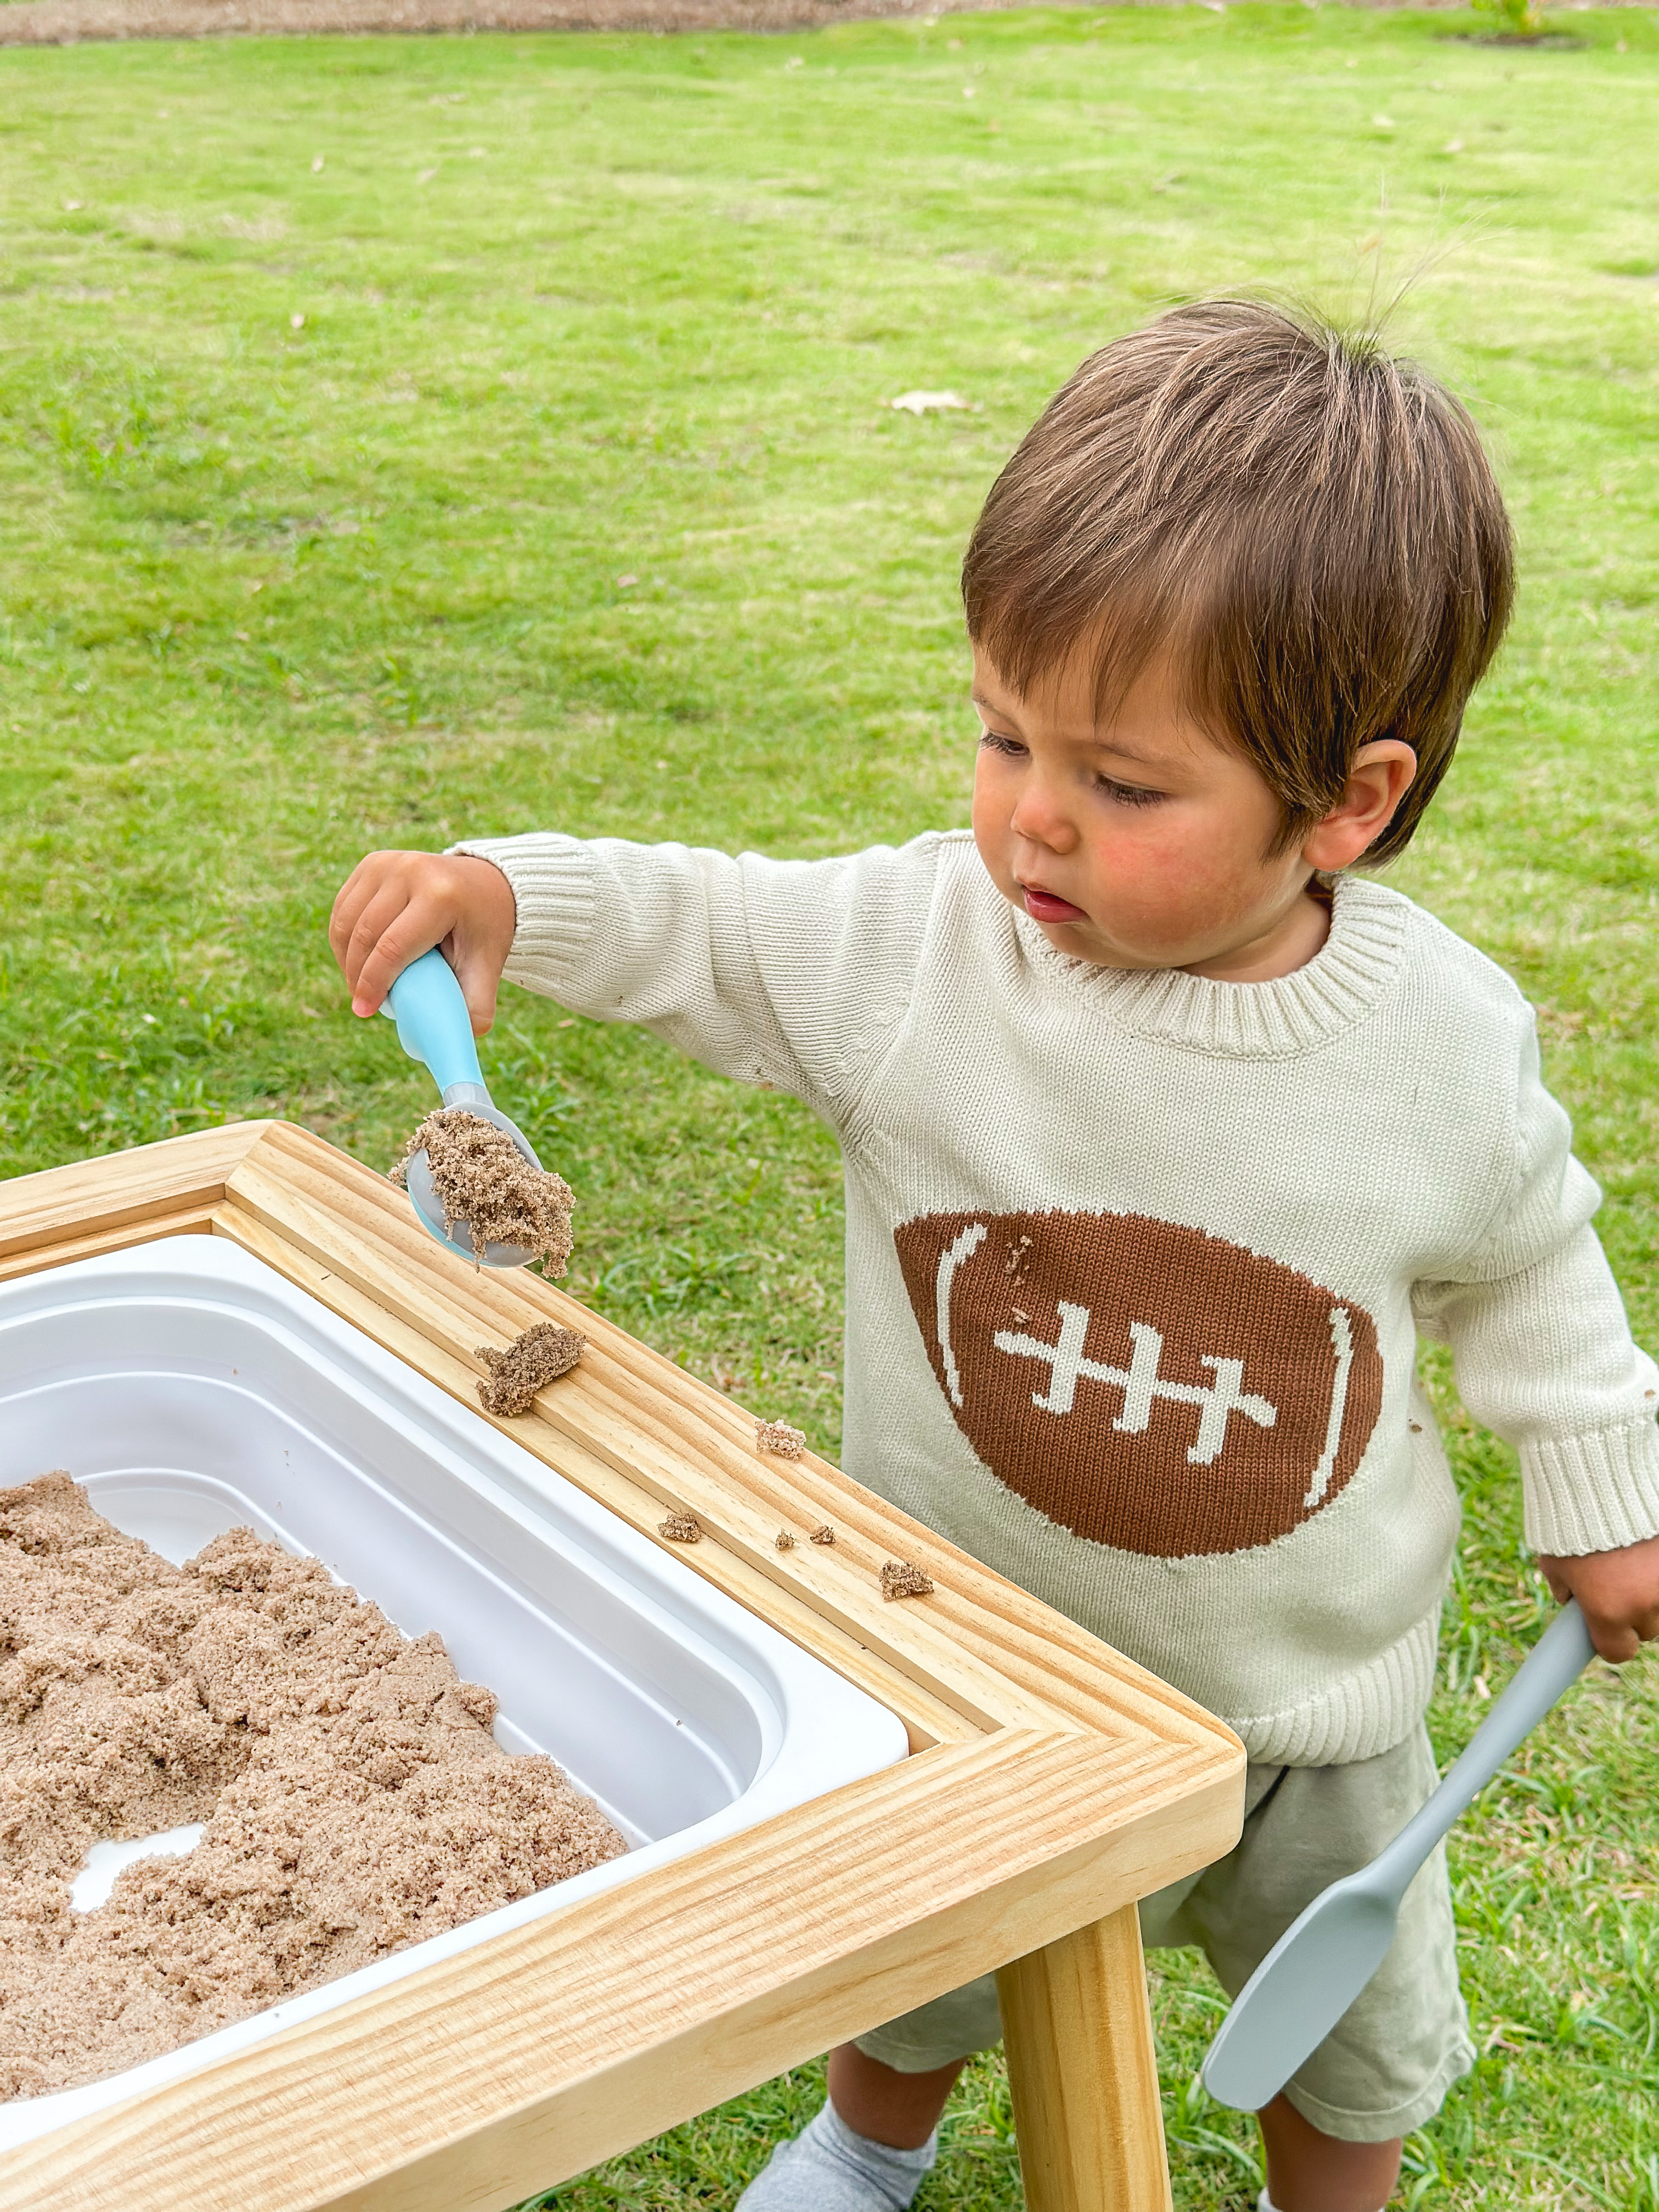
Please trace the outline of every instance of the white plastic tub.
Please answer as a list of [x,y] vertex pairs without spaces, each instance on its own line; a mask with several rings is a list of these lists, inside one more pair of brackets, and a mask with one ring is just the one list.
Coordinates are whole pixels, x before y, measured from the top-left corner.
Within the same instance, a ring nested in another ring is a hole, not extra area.
[[897,1760],[907,1750],[902,1723],[258,1261],[222,1238],[165,1240],[0,1285],[0,1487],[60,1467],[84,1484],[100,1513],[178,1562],[228,1528],[246,1523],[295,1553],[314,1554],[412,1636],[437,1629],[463,1676],[490,1686],[501,1701],[495,1735],[507,1749],[545,1751],[602,1806],[634,1845],[629,1855],[116,2076],[84,2087],[0,2106],[0,2151],[91,2111],[192,2072],[269,2034],[509,1929],[538,1919]]

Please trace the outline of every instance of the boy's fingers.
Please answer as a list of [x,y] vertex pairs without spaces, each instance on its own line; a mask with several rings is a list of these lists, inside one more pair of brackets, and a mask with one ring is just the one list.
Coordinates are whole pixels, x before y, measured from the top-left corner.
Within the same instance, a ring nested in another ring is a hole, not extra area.
[[410,963],[442,940],[447,931],[444,925],[435,927],[422,920],[421,908],[405,904],[388,926],[380,932],[361,965],[353,990],[353,1012],[366,1017],[377,1012],[392,985]]
[[401,906],[416,902],[426,886],[425,877],[433,856],[404,851],[387,850],[371,853],[357,863],[337,895],[327,928],[331,949],[343,966],[355,939],[360,962],[364,948],[362,932],[365,915],[377,909],[393,913]]
[[[358,913],[340,963],[351,989],[356,1011],[364,1011],[358,1003],[374,985],[375,979],[368,973],[384,941],[397,930],[398,933],[391,950],[394,955],[401,947],[401,938],[410,933],[406,926],[399,930],[410,911],[410,902],[402,886],[388,884],[380,887]],[[416,955],[411,952],[380,978],[373,1003],[368,1010],[373,1012],[402,965]]]
[[327,931],[330,945],[338,964],[344,969],[349,944],[362,911],[377,887],[376,878],[368,873],[368,861],[359,863],[337,895],[331,914]]
[[381,929],[408,902],[408,892],[400,883],[399,854],[377,853],[367,856],[354,870],[338,893],[331,916],[328,933],[331,949],[349,982],[355,984],[357,972]]
[[1599,1656],[1614,1664],[1623,1664],[1637,1656],[1644,1644],[1659,1639],[1659,1607],[1643,1608],[1632,1614],[1608,1615],[1594,1613],[1585,1607],[1585,1620]]
[[1641,1640],[1635,1629],[1625,1624],[1599,1621],[1586,1615],[1586,1619],[1595,1650],[1603,1659],[1613,1664],[1622,1664],[1636,1656],[1641,1646]]

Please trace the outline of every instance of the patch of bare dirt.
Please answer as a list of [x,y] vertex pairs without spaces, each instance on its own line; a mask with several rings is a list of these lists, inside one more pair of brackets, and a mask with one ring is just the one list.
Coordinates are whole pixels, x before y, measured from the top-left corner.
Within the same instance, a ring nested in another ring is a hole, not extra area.
[[[857,19],[1008,10],[1023,0],[0,0],[0,45],[72,45],[84,40],[278,35],[530,32],[551,30],[667,33],[727,30],[766,33]],[[1350,0],[1350,3],[1375,10],[1402,4],[1453,8],[1462,0]],[[1579,43],[1557,34],[1516,41],[1540,46]],[[1060,4],[1093,5],[1137,4],[1137,0],[1060,0]],[[1627,4],[1627,0],[1589,0],[1594,6]]]
[[[15,0],[0,6],[0,45],[72,45],[84,40],[266,35],[351,34],[599,30],[664,33],[724,30],[778,32],[857,18],[947,12],[918,0]],[[948,0],[948,12],[978,11],[1004,4],[1004,0]]]

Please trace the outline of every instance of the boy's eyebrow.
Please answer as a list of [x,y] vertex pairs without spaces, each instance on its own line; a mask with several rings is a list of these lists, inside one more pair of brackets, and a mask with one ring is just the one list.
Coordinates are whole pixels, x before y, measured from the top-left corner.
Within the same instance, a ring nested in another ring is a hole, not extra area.
[[1169,768],[1169,760],[1147,756],[1133,748],[1113,740],[1097,738],[1094,742],[1095,749],[1111,753],[1116,757],[1129,761],[1154,772],[1160,772]]

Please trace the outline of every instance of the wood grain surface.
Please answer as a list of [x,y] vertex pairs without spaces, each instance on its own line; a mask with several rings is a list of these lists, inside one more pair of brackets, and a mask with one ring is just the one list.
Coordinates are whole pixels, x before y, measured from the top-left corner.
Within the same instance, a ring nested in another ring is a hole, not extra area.
[[1014,1962],[998,1973],[998,1985],[1028,2212],[1103,2212],[1103,2208],[1133,2207],[1135,2212],[1170,2212],[1170,2197],[1137,1908],[1130,1904]]
[[[533,1275],[476,1271],[426,1235],[401,1192],[303,1129],[268,1122],[207,1133],[0,1186],[0,1273],[46,1267],[165,1234],[226,1235],[476,1411],[477,1348],[548,1318],[582,1328],[588,1350],[524,1415],[494,1425],[653,1540],[666,1510],[696,1514],[706,1537],[678,1557],[904,1718],[913,1755],[899,1765],[533,1925],[489,1940],[179,2081],[0,2155],[0,2212],[495,2212],[980,1973],[1000,1968],[1032,2212],[1162,2212],[1168,2202],[1133,1900],[1228,1850],[1238,1832],[1244,1754],[1220,1723],[813,1455],[789,1462],[756,1451],[753,1415]],[[878,1571],[894,1555],[926,1568],[935,1595],[901,1605],[882,1600]],[[803,1534],[829,1519],[837,1543],[775,1551],[779,1526]]]

